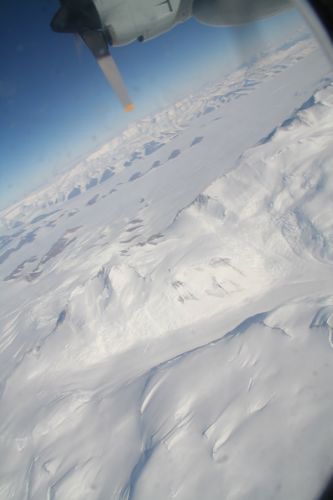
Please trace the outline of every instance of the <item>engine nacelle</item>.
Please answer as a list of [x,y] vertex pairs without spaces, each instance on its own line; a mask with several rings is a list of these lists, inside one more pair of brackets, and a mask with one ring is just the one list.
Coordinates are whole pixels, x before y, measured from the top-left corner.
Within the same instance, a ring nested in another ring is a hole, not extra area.
[[202,23],[217,26],[225,26],[240,25],[274,15],[292,7],[290,0],[193,0],[193,16]]
[[192,0],[93,0],[104,26],[108,29],[112,41],[112,45],[118,46],[127,44],[136,40],[144,41],[159,35],[169,30],[180,22],[184,21],[190,17],[192,12]]

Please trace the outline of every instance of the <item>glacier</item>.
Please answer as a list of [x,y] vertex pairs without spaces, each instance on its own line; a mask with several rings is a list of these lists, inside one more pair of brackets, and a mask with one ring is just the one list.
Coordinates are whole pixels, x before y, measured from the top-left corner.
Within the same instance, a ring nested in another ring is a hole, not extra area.
[[37,192],[1,211],[0,262],[0,453],[0,499],[119,499],[242,500],[315,499],[333,471],[333,391],[333,229],[332,206],[333,178],[333,74],[312,38],[302,38],[261,56],[222,80],[134,124]]

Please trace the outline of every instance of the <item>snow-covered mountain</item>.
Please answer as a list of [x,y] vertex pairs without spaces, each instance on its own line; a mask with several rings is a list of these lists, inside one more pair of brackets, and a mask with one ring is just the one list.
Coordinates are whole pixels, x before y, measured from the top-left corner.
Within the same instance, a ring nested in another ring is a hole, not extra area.
[[[285,44],[277,50],[264,53],[249,64],[242,67],[219,82],[215,82],[209,87],[205,87],[200,93],[189,96],[156,114],[134,123],[117,136],[102,146],[70,170],[61,175],[45,188],[34,193],[8,209],[0,213],[0,220],[7,222],[15,218],[16,221],[31,215],[36,209],[47,210],[90,190],[97,185],[102,184],[112,176],[124,170],[130,171],[130,167],[141,169],[143,164],[153,166],[155,161],[150,161],[156,151],[168,144],[173,143],[197,118],[218,110],[230,109],[233,102],[253,93],[258,94],[258,88],[263,82],[267,83],[279,74],[290,68],[310,54],[314,55],[316,47],[314,40],[298,33],[300,38]],[[296,108],[305,101],[304,93],[309,93],[309,88],[302,84],[303,91],[296,95],[285,95],[283,100],[287,107],[280,110],[282,116],[289,112],[291,101]],[[313,77],[316,82],[321,71],[326,71],[328,65],[320,57],[319,62],[320,71],[316,67],[313,75],[307,74],[308,83],[313,87]],[[301,68],[296,76],[300,79]],[[285,86],[285,77],[281,76],[283,81]],[[289,89],[295,93],[293,86]],[[273,102],[277,98],[273,95]]]
[[310,38],[286,45],[278,51],[264,55],[196,96],[191,96],[155,116],[139,122],[50,185],[0,213],[6,230],[0,238],[0,379],[0,499],[140,499],[221,500],[314,499],[333,470],[333,397],[331,379],[333,372],[333,229],[332,206],[333,178],[333,89],[329,67]]

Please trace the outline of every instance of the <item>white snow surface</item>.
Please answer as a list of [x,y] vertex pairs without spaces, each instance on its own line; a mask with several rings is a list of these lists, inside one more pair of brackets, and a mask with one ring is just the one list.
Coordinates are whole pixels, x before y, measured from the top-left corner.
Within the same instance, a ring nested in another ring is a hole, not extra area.
[[[48,186],[0,213],[3,229],[0,239],[0,499],[31,500],[133,500],[175,499],[180,500],[314,500],[333,470],[333,208],[333,89],[329,67],[311,39],[290,42],[273,53],[265,54],[222,81],[156,115],[136,124]],[[106,168],[114,174],[100,182]]]

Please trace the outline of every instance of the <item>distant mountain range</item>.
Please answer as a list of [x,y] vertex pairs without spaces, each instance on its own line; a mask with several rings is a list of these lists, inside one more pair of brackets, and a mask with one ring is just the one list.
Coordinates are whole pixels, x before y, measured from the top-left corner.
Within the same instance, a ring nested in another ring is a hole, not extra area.
[[67,200],[72,199],[104,182],[112,176],[131,166],[147,161],[156,151],[172,141],[191,125],[198,117],[206,115],[223,108],[226,104],[242,98],[252,91],[265,80],[271,79],[277,74],[292,66],[316,48],[315,42],[310,38],[299,35],[297,39],[284,44],[277,51],[259,54],[251,63],[243,66],[220,82],[215,83],[195,95],[191,95],[153,116],[145,118],[131,125],[118,136],[108,142],[68,171],[55,178],[51,183],[44,188],[36,191],[21,201],[0,212],[0,221],[8,224],[10,220],[28,217],[36,210],[46,210]]

